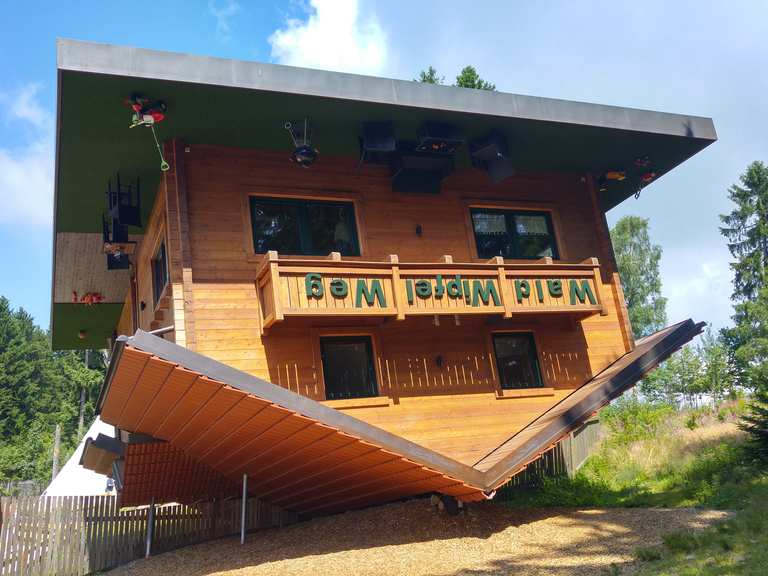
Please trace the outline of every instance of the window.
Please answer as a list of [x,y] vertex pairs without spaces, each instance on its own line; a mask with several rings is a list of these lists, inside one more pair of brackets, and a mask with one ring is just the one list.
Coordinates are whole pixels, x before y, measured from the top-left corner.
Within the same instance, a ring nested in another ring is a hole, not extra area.
[[514,211],[497,209],[471,208],[471,214],[477,249],[479,258],[490,258],[496,256],[513,259],[536,259],[544,257],[558,258],[557,249],[550,214],[546,212]]
[[160,244],[155,256],[151,261],[151,265],[153,292],[153,302],[156,307],[168,282],[169,277],[166,247],[164,241]]
[[265,253],[271,249],[287,255],[326,255],[332,252],[338,252],[346,256],[360,256],[353,204],[349,202],[337,202],[296,199],[284,199],[257,197],[251,197],[250,205],[255,253]]
[[321,337],[321,353],[326,396],[327,400],[338,399],[370,397],[378,396],[378,391],[372,351],[372,345],[370,336],[352,336],[348,337]]
[[526,388],[534,388],[543,387],[538,362],[533,334],[527,333],[517,333],[513,334],[502,333],[493,335],[493,344],[501,387],[505,389]]

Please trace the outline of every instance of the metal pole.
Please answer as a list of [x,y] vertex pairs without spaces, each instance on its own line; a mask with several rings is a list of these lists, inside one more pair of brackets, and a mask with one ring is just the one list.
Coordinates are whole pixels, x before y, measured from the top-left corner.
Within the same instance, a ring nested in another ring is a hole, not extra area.
[[146,534],[145,551],[145,558],[148,558],[151,554],[152,543],[154,536],[155,514],[155,503],[154,498],[152,498],[148,513]]
[[241,545],[245,543],[246,521],[247,495],[247,481],[248,479],[247,474],[243,474],[242,504],[241,507]]
[[58,422],[55,427],[53,450],[52,461],[52,481],[58,475],[59,471],[60,442],[61,440],[61,426]]

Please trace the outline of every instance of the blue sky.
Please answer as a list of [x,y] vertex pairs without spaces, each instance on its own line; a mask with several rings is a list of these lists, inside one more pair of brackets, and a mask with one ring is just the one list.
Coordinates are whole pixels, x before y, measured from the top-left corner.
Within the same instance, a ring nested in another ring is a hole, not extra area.
[[753,159],[768,160],[768,71],[768,3],[760,1],[723,2],[646,0],[642,2],[588,1],[509,2],[320,0],[279,2],[238,0],[160,1],[145,3],[26,0],[4,6],[4,29],[0,41],[0,293],[31,312],[42,326],[48,326],[50,301],[53,140],[55,105],[55,38],[64,37],[242,59],[249,59],[410,79],[430,63],[450,81],[462,66],[472,64],[502,91],[710,116],[715,120],[719,141],[645,190],[639,200],[631,199],[609,213],[610,223],[628,213],[650,218],[652,238],[663,247],[662,278],[671,322],[688,316],[722,326],[728,323],[730,286],[729,255],[718,230],[718,214],[731,209],[725,192]]

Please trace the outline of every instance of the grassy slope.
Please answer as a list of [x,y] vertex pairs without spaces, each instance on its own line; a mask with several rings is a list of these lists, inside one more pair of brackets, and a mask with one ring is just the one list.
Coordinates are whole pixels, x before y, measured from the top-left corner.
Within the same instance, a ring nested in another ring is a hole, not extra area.
[[642,562],[638,574],[712,575],[727,574],[768,574],[768,470],[753,460],[734,422],[742,408],[739,404],[723,408],[716,414],[701,411],[676,414],[664,406],[653,408],[629,402],[620,408],[607,411],[604,421],[609,432],[600,449],[571,480],[545,481],[539,486],[505,495],[511,506],[698,506],[734,510],[736,515],[724,523],[699,533],[680,533],[667,536],[663,547],[638,549],[637,556]]

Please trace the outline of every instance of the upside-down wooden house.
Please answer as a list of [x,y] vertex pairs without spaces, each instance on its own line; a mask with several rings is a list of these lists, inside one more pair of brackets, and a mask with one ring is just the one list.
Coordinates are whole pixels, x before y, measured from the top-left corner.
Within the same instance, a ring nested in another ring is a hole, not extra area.
[[640,340],[634,340],[604,214],[715,140],[711,119],[345,74],[61,40],[58,46],[58,103],[52,337],[55,348],[112,348],[109,370],[97,405],[102,419],[118,429],[117,437],[90,439],[81,463],[114,476],[123,506],[166,501],[189,502],[237,496],[245,476],[249,494],[302,515],[325,514],[431,492],[465,502],[484,499],[702,330],[689,319]]

